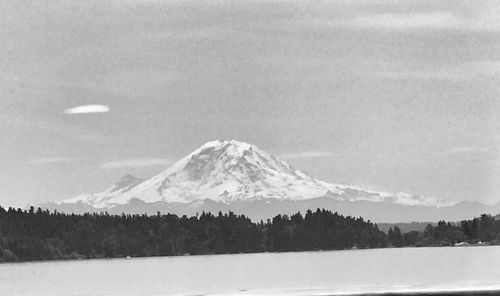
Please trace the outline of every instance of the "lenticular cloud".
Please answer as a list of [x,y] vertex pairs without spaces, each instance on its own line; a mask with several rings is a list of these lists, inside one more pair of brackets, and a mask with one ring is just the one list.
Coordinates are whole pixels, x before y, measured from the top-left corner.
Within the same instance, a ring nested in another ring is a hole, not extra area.
[[69,114],[78,114],[97,113],[102,113],[109,112],[110,110],[109,106],[103,105],[81,105],[83,106],[78,106],[71,108],[65,110],[64,113]]

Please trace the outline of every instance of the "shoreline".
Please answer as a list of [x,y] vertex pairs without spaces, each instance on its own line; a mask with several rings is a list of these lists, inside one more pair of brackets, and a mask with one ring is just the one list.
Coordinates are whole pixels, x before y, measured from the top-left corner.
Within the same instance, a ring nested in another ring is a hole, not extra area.
[[39,263],[62,262],[85,262],[97,260],[99,261],[110,260],[148,259],[157,258],[175,258],[192,257],[215,256],[244,255],[282,254],[290,254],[313,253],[340,252],[349,252],[373,250],[373,251],[388,250],[419,249],[458,248],[492,247],[500,247],[500,245],[489,244],[481,245],[472,245],[460,246],[455,246],[451,245],[445,246],[426,246],[418,247],[414,246],[394,247],[366,248],[339,249],[325,250],[286,251],[280,252],[281,251],[268,252],[270,251],[260,252],[234,253],[197,254],[169,255],[143,256],[131,256],[109,257],[79,258],[53,259],[37,260],[11,261],[0,261],[0,265],[16,264]]

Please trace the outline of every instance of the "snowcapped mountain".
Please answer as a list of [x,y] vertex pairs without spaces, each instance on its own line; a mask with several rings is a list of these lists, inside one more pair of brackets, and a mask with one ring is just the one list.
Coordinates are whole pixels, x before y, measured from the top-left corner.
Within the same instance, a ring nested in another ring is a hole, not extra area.
[[315,179],[253,145],[233,140],[227,141],[218,140],[206,143],[164,171],[146,180],[139,179],[129,175],[125,176],[117,183],[102,192],[81,195],[61,202],[45,204],[46,208],[69,212],[107,211],[111,213],[153,213],[157,211],[188,215],[203,211],[234,211],[256,219],[265,219],[279,213],[284,214],[324,207],[346,214],[360,216],[381,222],[430,221],[442,219],[459,219],[481,214],[484,205],[477,205],[444,203],[434,198],[429,198],[403,193],[389,193],[370,190],[348,185],[332,184]]
[[129,175],[124,177],[116,184],[104,191],[94,194],[82,195],[63,201],[63,203],[83,203],[96,208],[108,208],[129,203],[132,199],[137,198],[146,203],[162,202],[169,203],[188,203],[206,200],[227,204],[244,200],[264,200],[268,199],[289,200],[303,200],[321,197],[327,197],[343,201],[356,201],[361,200],[377,202],[386,202],[413,205],[440,205],[436,199],[427,199],[403,193],[394,194],[372,191],[350,186],[326,183],[311,177],[253,145],[233,140],[227,141],[218,140],[207,143],[179,161],[166,170],[147,180],[141,180]]

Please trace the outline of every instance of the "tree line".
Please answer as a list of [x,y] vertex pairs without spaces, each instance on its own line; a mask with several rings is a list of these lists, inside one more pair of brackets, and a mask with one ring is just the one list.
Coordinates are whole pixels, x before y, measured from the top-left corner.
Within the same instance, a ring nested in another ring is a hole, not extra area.
[[469,221],[464,221],[459,225],[441,222],[435,227],[430,225],[422,232],[414,232],[402,233],[396,226],[387,233],[380,231],[375,223],[359,218],[346,216],[326,210],[307,211],[303,216],[300,212],[290,216],[280,214],[266,221],[254,222],[244,215],[236,215],[232,212],[215,214],[205,212],[191,217],[169,214],[145,215],[111,215],[107,213],[69,214],[33,208],[26,210],[0,207],[0,262],[62,259],[131,257],[245,253],[351,249],[435,245],[442,245],[458,241],[499,241],[500,225],[492,216],[484,215]]
[[387,235],[391,245],[396,247],[409,246],[447,246],[465,242],[468,244],[479,244],[500,245],[500,220],[493,216],[485,214],[470,220],[463,220],[459,222],[453,222],[440,221],[434,226],[429,223],[423,231],[411,231],[403,233],[396,227],[390,228]]

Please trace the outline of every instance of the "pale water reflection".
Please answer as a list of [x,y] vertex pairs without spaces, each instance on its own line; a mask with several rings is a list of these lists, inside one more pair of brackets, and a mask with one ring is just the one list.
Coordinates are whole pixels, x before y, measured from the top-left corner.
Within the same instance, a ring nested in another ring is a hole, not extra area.
[[216,294],[267,295],[271,294],[302,295],[393,291],[479,289],[500,289],[500,247],[445,247],[439,248],[415,248],[311,252],[169,257],[67,261],[9,264],[0,264],[0,295],[49,295],[53,296],[72,295],[183,295]]

